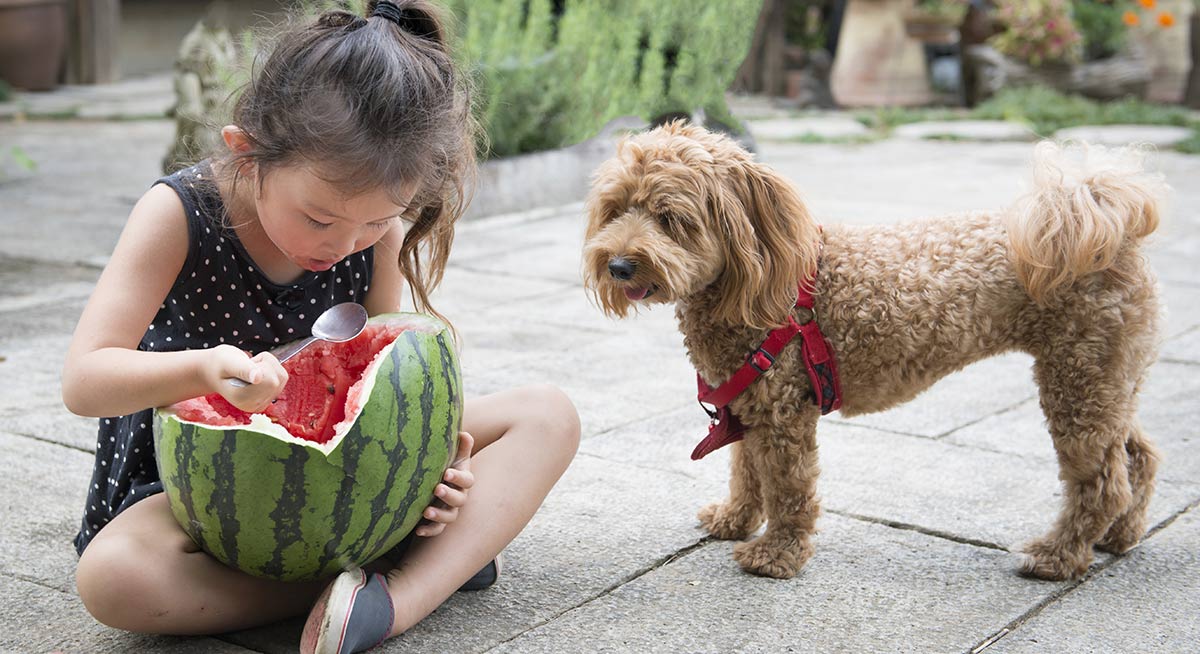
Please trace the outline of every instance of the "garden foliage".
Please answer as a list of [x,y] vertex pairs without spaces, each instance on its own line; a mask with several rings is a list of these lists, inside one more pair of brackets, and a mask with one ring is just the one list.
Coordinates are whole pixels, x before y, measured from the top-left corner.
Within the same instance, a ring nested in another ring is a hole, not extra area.
[[490,140],[490,156],[504,156],[573,144],[596,134],[607,122],[621,115],[635,115],[647,121],[670,112],[691,113],[701,108],[711,117],[730,124],[724,94],[749,48],[761,1],[747,0],[446,0],[456,19],[456,50],[475,80],[477,115]]

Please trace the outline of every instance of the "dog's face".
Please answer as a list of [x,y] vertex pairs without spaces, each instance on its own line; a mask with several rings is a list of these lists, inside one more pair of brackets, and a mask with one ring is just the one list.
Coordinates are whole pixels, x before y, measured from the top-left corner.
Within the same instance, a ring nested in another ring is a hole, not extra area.
[[584,282],[606,314],[624,317],[639,304],[677,302],[706,289],[714,289],[720,299],[714,317],[735,324],[767,327],[779,323],[790,309],[805,261],[815,256],[815,227],[789,184],[756,162],[730,139],[691,125],[673,123],[625,140],[615,156],[598,169],[588,201],[588,222],[583,257]]

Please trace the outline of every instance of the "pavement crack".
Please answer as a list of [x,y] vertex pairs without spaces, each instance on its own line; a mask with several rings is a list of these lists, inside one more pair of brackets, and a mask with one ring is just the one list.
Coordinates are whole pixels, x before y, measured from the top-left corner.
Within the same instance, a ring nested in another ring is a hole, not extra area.
[[17,437],[24,438],[57,446],[85,453],[91,455],[95,455],[96,451],[94,448],[87,448],[65,443],[44,437],[17,431],[0,430],[0,433],[2,433]]
[[574,605],[557,612],[549,617],[530,626],[491,646],[482,652],[489,652],[547,624],[556,620],[566,614],[611,594],[623,586],[647,574],[663,567],[715,541],[712,536],[705,536],[692,543],[658,559],[649,565],[633,572],[592,596]]
[[58,593],[70,596],[74,596],[74,594],[59,587],[52,585],[42,579],[12,571],[4,573],[9,577],[16,580],[32,584],[45,589]]
[[[1084,576],[1051,593],[1044,599],[997,631],[983,639],[972,648],[967,650],[967,654],[979,654],[1004,638],[1010,635],[1026,623],[1036,617],[1052,604],[1072,593],[1079,588],[1111,567],[1124,560],[1124,555],[1110,557],[1104,561],[1094,563]],[[1170,525],[1180,517],[1200,506],[1200,497],[1149,529],[1137,546],[1141,547],[1151,538]]]
[[901,530],[917,532],[925,535],[963,544],[1005,552],[1011,551],[1006,547],[992,542],[969,538],[943,531],[912,524],[844,511],[829,509],[824,509],[827,513],[865,522],[877,524]]
[[1028,395],[1019,401],[1011,405],[956,426],[933,437],[936,440],[940,440],[958,431],[976,424],[993,417],[1001,416],[1010,412],[1015,411],[1035,399],[1036,395]]

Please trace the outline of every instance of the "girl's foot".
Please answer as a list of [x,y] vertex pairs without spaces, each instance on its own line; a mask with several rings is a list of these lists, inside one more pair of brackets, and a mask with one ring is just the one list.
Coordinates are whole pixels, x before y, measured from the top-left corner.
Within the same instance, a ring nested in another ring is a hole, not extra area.
[[382,643],[390,633],[394,616],[394,609],[385,578],[379,574],[369,574],[357,567],[343,572],[331,583],[317,600],[308,617],[302,635],[300,646],[301,654],[347,654],[368,650]]

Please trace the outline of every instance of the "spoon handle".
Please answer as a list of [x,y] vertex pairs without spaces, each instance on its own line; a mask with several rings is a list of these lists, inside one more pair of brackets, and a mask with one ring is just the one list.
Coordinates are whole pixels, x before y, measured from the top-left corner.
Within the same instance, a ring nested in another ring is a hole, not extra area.
[[[298,341],[290,345],[275,353],[281,364],[297,354],[306,347],[318,339],[316,336],[311,336],[303,340]],[[240,388],[251,384],[237,377],[229,379],[229,385]]]

